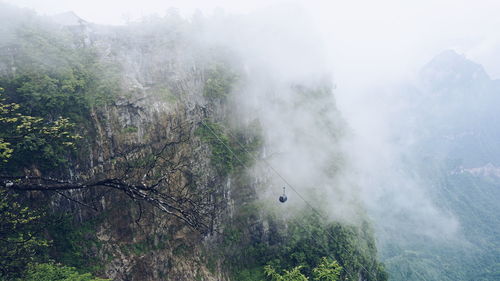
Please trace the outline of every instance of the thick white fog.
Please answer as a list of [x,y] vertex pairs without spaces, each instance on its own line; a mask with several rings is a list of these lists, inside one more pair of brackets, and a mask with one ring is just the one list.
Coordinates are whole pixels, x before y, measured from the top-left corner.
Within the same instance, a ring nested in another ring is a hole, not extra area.
[[153,14],[162,15],[171,7],[176,7],[184,16],[191,16],[197,8],[205,14],[212,14],[217,7],[232,14],[244,14],[269,6],[287,5],[293,3],[300,5],[309,12],[316,23],[316,29],[322,33],[330,50],[330,57],[334,63],[338,83],[346,83],[364,74],[369,74],[365,81],[374,82],[400,75],[407,75],[419,67],[441,50],[450,48],[455,49],[484,65],[493,78],[500,76],[500,57],[496,52],[500,44],[500,37],[496,29],[499,25],[500,20],[496,15],[500,7],[500,2],[493,0],[470,1],[466,0],[410,1],[384,0],[377,1],[361,0],[348,1],[304,0],[261,0],[245,1],[223,0],[170,0],[166,1],[156,0],[128,1],[110,0],[106,1],[90,0],[85,1],[77,0],[2,0],[23,7],[29,7],[42,14],[51,15],[72,10],[88,21],[103,24],[120,24]]

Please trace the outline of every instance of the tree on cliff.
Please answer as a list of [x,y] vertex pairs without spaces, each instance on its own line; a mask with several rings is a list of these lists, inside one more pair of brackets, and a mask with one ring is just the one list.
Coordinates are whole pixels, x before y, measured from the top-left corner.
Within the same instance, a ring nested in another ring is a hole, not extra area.
[[[335,261],[328,259],[330,258],[323,257],[318,265],[312,271],[312,280],[317,281],[335,281],[339,280],[342,267]],[[269,265],[266,265],[264,268],[265,275],[273,281],[304,281],[311,280],[309,276],[304,275],[301,271],[302,266],[297,266],[289,270],[284,270],[281,275],[276,269]]]
[[48,258],[43,251],[50,246],[51,241],[44,239],[42,233],[45,227],[42,220],[43,213],[37,210],[30,209],[22,204],[15,194],[10,193],[4,189],[0,189],[0,280],[51,281],[63,280],[66,281],[105,281],[109,279],[94,278],[90,273],[81,274],[74,268],[52,263],[53,262],[46,263]]
[[28,263],[37,262],[39,257],[35,254],[48,245],[48,241],[40,237],[40,227],[36,225],[40,220],[41,214],[26,207],[21,205],[17,200],[16,195],[10,193],[3,189],[0,189],[0,251],[1,255],[0,262],[0,279],[11,277],[17,277],[24,269]]
[[35,264],[30,266],[27,271],[23,279],[25,281],[110,281],[110,279],[105,279],[94,277],[89,273],[83,273],[78,272],[75,268],[56,264],[50,263],[45,263],[41,264]]

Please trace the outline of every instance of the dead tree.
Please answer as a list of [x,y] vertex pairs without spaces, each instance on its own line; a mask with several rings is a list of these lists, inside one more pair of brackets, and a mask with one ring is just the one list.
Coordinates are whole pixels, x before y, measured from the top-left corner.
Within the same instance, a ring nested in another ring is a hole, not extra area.
[[223,202],[216,202],[214,195],[217,191],[214,186],[199,186],[199,176],[194,173],[190,164],[194,160],[178,152],[179,147],[188,144],[192,135],[188,132],[180,132],[175,139],[159,143],[135,145],[129,146],[122,151],[116,153],[112,159],[108,159],[102,166],[102,171],[92,177],[83,176],[76,179],[63,179],[40,176],[16,176],[0,175],[0,180],[4,189],[20,191],[34,191],[53,192],[85,206],[92,207],[88,204],[70,197],[65,191],[98,189],[102,190],[111,189],[123,192],[131,199],[138,202],[146,202],[169,215],[173,216],[203,234],[207,234],[213,231],[213,221],[221,208]]

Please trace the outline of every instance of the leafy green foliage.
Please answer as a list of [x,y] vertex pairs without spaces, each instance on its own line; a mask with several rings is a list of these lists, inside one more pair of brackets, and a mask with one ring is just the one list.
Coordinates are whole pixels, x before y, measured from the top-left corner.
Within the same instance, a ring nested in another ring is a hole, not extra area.
[[72,134],[71,131],[75,125],[66,118],[59,117],[53,121],[48,121],[43,118],[21,114],[21,105],[14,103],[5,103],[5,99],[0,99],[0,168],[6,172],[14,173],[20,167],[28,167],[34,164],[41,166],[55,167],[65,162],[65,158],[68,148],[74,148],[76,141],[81,137],[77,134]]
[[[313,274],[312,276],[312,280],[317,281],[337,281],[340,277],[340,273],[342,269],[336,261],[330,260],[324,256],[319,264],[319,265],[312,270]],[[271,281],[305,281],[310,280],[311,276],[307,276],[302,273],[301,270],[304,266],[297,266],[289,270],[283,270],[283,274],[278,273],[272,266],[268,265],[264,266],[264,271],[267,277],[271,279]]]
[[97,231],[97,226],[102,219],[102,215],[94,218],[83,223],[74,223],[72,216],[67,214],[63,214],[59,216],[53,214],[46,219],[45,226],[47,230],[47,235],[53,241],[49,250],[50,256],[58,262],[66,265],[75,267],[90,272],[94,272],[100,269],[102,265],[91,258],[92,251],[99,248],[100,244],[95,235]]
[[116,64],[101,60],[96,50],[90,47],[78,47],[71,41],[75,40],[74,35],[62,31],[52,30],[47,27],[25,26],[16,30],[16,58],[13,62],[15,67],[15,75],[0,77],[0,84],[6,89],[9,100],[22,104],[26,111],[24,113],[35,116],[42,116],[49,119],[65,116],[74,121],[83,121],[87,115],[88,107],[106,103],[113,100],[114,95],[119,91],[119,69]]
[[279,274],[274,268],[269,265],[265,265],[264,270],[265,274],[273,281],[307,281],[310,279],[309,278],[302,274],[300,270],[301,270],[302,266],[297,266],[293,268],[290,270],[285,270],[284,269],[283,274]]
[[[84,133],[90,126],[90,113],[92,108],[112,101],[119,88],[118,69],[111,64],[103,62],[92,48],[79,48],[72,41],[74,36],[63,31],[49,30],[46,26],[27,24],[17,26],[12,32],[15,45],[11,46],[9,42],[0,42],[1,50],[12,50],[11,56],[0,56],[0,63],[11,66],[0,75],[0,175],[8,177],[22,175],[28,169],[37,175],[40,170],[43,175],[57,172],[66,166],[79,143],[80,136],[75,131],[75,122],[79,124],[79,130]],[[49,216],[44,215],[35,208],[25,206],[13,195],[2,189],[2,197],[0,219],[2,225],[0,246],[2,253],[2,267],[9,280],[13,277],[22,275],[27,263],[47,262],[50,253],[54,254],[54,249],[61,249],[67,240],[76,239],[87,243],[89,239],[80,234],[71,236],[78,228],[65,229],[67,235],[66,240],[44,229],[51,225]],[[84,249],[68,246],[70,254],[57,256],[58,260],[78,265],[82,264]]]
[[0,251],[1,255],[0,262],[0,278],[10,278],[19,276],[29,262],[30,263],[39,260],[40,256],[37,256],[41,249],[46,248],[50,243],[41,237],[41,232],[43,227],[39,224],[42,214],[32,210],[24,206],[17,200],[17,196],[1,188],[0,191]]
[[128,126],[123,129],[123,133],[130,134],[136,133],[138,132],[138,128],[134,126]]
[[[88,116],[89,107],[106,103],[111,101],[113,96],[118,90],[119,85],[115,82],[103,81],[98,77],[99,73],[95,73],[94,66],[83,66],[79,65],[68,69],[67,72],[49,72],[43,69],[35,70],[31,69],[24,72],[20,72],[13,78],[9,79],[4,77],[0,81],[5,88],[9,99],[21,104],[25,107],[25,113],[37,116],[43,116],[50,119],[54,119],[60,116],[65,116],[71,119],[79,122],[84,121]],[[86,67],[91,69],[84,69]]]
[[[256,280],[254,279],[243,279],[239,273],[249,268],[256,268],[268,265],[278,272],[290,268],[300,266],[300,271],[306,276],[320,277],[329,274],[333,274],[338,271],[342,280],[349,280],[354,281],[358,280],[358,272],[363,276],[364,280],[387,280],[387,275],[383,267],[377,260],[376,250],[371,231],[367,225],[360,227],[349,226],[338,223],[325,222],[309,211],[303,211],[300,216],[284,222],[275,222],[274,226],[269,229],[269,241],[256,239],[242,243],[242,239],[227,241],[227,248],[232,252],[230,265],[234,270],[238,280]],[[235,223],[230,229],[244,229],[243,225],[247,223],[245,218],[239,217]],[[333,265],[329,259],[327,264],[321,257],[328,257],[337,261]],[[240,232],[238,237],[245,237],[244,233]],[[322,262],[325,266],[319,266]]]
[[40,71],[32,72],[31,71],[18,75],[14,79],[4,82],[8,93],[9,97],[19,103],[23,104],[25,108],[25,113],[38,116],[43,116],[50,119],[54,119],[63,114],[69,115],[74,119],[83,114],[86,106],[82,97],[78,93],[83,86],[81,78],[77,77],[72,73],[67,75],[61,76]]
[[30,266],[26,273],[26,276],[22,279],[25,281],[105,281],[110,279],[103,279],[94,277],[89,273],[80,274],[75,268],[71,267],[64,266],[51,263],[45,263],[43,264],[35,264]]
[[42,24],[27,23],[16,27],[12,32],[14,45],[8,42],[0,42],[0,47],[10,51],[12,56],[0,56],[0,63],[11,67],[0,75],[0,86],[3,97],[0,112],[2,119],[0,123],[0,157],[4,160],[9,158],[9,164],[3,167],[3,172],[18,173],[27,168],[31,169],[36,168],[42,171],[52,171],[66,165],[70,154],[67,146],[74,146],[77,135],[73,133],[73,123],[79,124],[82,135],[91,130],[91,116],[92,108],[112,102],[120,89],[120,69],[117,64],[101,59],[97,51],[91,47],[80,45],[74,34]]
[[251,164],[253,158],[251,154],[256,152],[261,145],[258,129],[254,123],[248,131],[252,135],[248,136],[243,134],[244,133],[236,132],[228,133],[226,128],[217,123],[205,121],[197,129],[196,133],[204,141],[210,145],[212,154],[211,161],[212,165],[216,168],[220,175],[224,176],[229,174],[237,169],[243,168],[245,166]]
[[234,157],[229,149],[231,149],[230,139],[224,132],[222,127],[215,123],[210,123],[204,122],[205,125],[200,126],[197,131],[197,135],[201,136],[202,140],[206,142],[210,145],[212,153],[212,157],[211,158],[212,164],[220,174],[225,175],[229,174],[233,169],[237,161]]
[[224,101],[230,93],[232,89],[234,83],[237,79],[237,75],[230,70],[228,66],[221,64],[215,64],[213,68],[208,71],[207,75],[208,79],[205,81],[204,91],[204,95],[209,99],[213,101],[218,100]]
[[[101,102],[112,101],[120,86],[120,69],[118,64],[101,58],[97,50],[93,47],[80,44],[81,34],[76,34],[64,29],[55,29],[43,24],[37,26],[30,24],[21,25],[15,30],[16,58],[13,62],[16,69],[15,74],[7,80],[41,82],[43,83],[30,83],[28,87],[22,87],[28,91],[21,91],[25,93],[39,93],[41,98],[45,98],[49,101],[63,103],[76,109],[76,105],[65,103],[70,99],[77,101],[87,100],[87,104],[94,105]],[[55,94],[64,99],[58,102],[50,98]],[[40,89],[40,85],[44,87],[44,91],[38,92],[30,89]],[[17,83],[21,88],[23,83]]]
[[339,280],[342,267],[335,261],[329,260],[328,258],[324,257],[323,256],[320,263],[317,267],[313,269],[313,274],[314,280],[321,281],[335,281]]
[[255,267],[253,268],[247,268],[241,269],[236,273],[233,274],[237,277],[234,277],[233,280],[252,281],[259,281],[266,280],[266,278],[265,271],[260,267]]
[[[74,266],[85,271],[94,272],[100,268],[100,264],[89,258],[89,251],[93,248],[100,246],[95,237],[97,218],[82,225],[77,226],[73,224],[70,216],[66,215],[61,218],[54,215],[48,215],[33,207],[27,207],[17,195],[2,188],[0,192],[0,280],[11,280],[28,274],[27,280],[95,280],[88,275],[70,274],[74,269],[49,264],[37,265],[54,259],[64,264]],[[68,278],[85,278],[83,279],[49,279],[64,275]],[[30,278],[43,278],[41,279],[28,279]]]

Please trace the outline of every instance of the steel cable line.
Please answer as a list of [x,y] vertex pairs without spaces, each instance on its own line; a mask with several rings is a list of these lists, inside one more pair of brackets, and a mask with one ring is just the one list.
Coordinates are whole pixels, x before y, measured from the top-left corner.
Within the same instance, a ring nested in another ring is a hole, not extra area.
[[[262,159],[265,164],[287,185],[299,196],[299,198],[305,202],[307,206],[309,206],[318,217],[324,220],[328,219],[323,215],[310,203],[285,179],[266,159]],[[218,135],[202,120],[200,120],[201,124],[207,128],[214,135],[218,141],[222,143],[245,168],[249,169],[249,167],[241,161],[231,148],[222,141]],[[244,145],[239,142],[237,138],[227,130],[227,128],[223,126],[228,134],[232,137],[241,148],[257,162],[260,160],[246,149]],[[360,263],[360,267],[368,274],[377,279],[373,273],[369,271]],[[322,227],[326,234],[335,242],[335,237],[326,229]],[[338,245],[349,254],[354,255],[346,247],[339,243]],[[351,278],[355,277],[344,267],[351,277]],[[323,246],[324,250],[328,253],[330,252]],[[331,254],[329,254],[330,258],[334,259]]]
[[[240,159],[228,145],[216,134],[210,126],[206,125],[206,123],[201,120],[200,121],[214,136],[224,147],[230,151],[233,155],[245,168],[249,169],[249,167],[242,161]],[[330,252],[326,247],[321,244],[319,244],[323,249],[329,255],[332,260],[336,260],[335,259],[329,252]],[[231,134],[230,134],[236,141],[245,151],[246,153],[250,154],[246,148],[242,146],[242,144],[238,142],[236,138]],[[353,275],[347,268],[343,267],[348,274],[349,274],[352,279],[353,277],[355,281],[356,279]],[[314,236],[314,234],[313,233],[308,231],[310,234]],[[257,159],[253,157],[253,154],[252,156],[255,160]],[[302,228],[305,229],[307,228]]]

